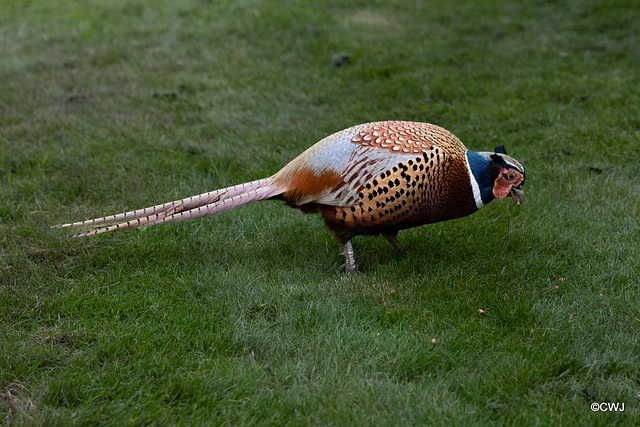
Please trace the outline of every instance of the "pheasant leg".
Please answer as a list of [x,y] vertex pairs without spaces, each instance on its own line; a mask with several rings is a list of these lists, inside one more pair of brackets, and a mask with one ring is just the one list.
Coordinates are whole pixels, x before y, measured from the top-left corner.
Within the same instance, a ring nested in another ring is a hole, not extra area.
[[382,233],[382,234],[389,243],[400,252],[405,254],[408,252],[407,251],[401,243],[400,243],[395,234]]
[[347,240],[344,244],[344,251],[340,255],[345,255],[345,263],[339,268],[345,268],[349,273],[353,273],[357,272],[357,267],[356,263],[352,244],[351,240]]

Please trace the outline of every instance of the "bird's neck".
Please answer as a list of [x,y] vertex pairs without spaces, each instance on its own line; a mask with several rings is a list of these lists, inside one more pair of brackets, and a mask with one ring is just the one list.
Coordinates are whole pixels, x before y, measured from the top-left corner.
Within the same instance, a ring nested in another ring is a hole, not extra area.
[[470,179],[474,197],[478,209],[490,202],[494,199],[493,190],[494,183],[500,171],[490,157],[491,153],[485,152],[475,152],[467,149],[466,156],[467,164],[469,171]]

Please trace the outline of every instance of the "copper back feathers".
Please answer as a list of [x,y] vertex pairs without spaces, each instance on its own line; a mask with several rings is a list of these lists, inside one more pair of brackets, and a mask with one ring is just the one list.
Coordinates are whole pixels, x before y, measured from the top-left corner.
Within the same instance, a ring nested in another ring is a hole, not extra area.
[[445,129],[435,125],[417,122],[389,121],[383,122],[371,123],[368,128],[359,132],[351,138],[351,142],[364,146],[376,147],[388,150],[392,153],[414,154],[418,155],[436,146],[447,153],[464,152],[466,148],[457,137]]

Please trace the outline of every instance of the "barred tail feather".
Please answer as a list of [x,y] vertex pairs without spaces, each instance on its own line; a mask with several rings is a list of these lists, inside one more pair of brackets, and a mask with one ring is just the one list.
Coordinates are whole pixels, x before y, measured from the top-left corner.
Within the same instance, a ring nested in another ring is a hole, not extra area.
[[[102,225],[101,226],[71,234],[70,237],[78,237],[96,234],[119,229],[138,227],[176,221],[206,217],[253,201],[262,200],[285,192],[285,187],[270,187],[271,179],[266,178],[259,180],[234,186],[151,207],[91,220],[60,225],[56,227],[77,227]],[[101,224],[113,224],[106,226]]]
[[82,227],[121,222],[154,215],[167,216],[175,213],[211,203],[220,200],[267,186],[270,182],[270,178],[266,178],[201,194],[183,199],[145,208],[105,217],[87,220],[79,222],[70,223],[54,226],[57,227]]

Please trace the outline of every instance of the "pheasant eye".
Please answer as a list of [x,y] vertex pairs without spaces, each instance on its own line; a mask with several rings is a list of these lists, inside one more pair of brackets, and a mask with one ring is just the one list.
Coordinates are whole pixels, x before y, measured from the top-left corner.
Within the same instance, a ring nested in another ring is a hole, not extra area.
[[510,181],[514,180],[516,177],[516,176],[515,172],[512,171],[508,173],[506,177]]

